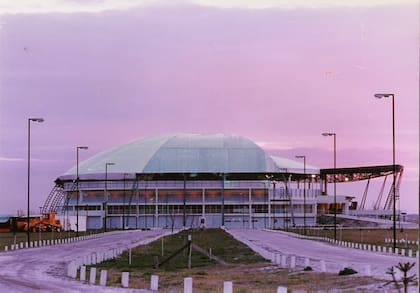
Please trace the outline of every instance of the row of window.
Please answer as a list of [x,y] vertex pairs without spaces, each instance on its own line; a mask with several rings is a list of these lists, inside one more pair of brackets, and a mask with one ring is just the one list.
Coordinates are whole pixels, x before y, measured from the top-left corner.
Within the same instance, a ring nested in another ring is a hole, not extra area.
[[[138,210],[136,206],[108,205],[107,210],[108,214],[156,214],[156,206],[138,206]],[[203,214],[203,205],[169,205],[165,206],[161,205],[157,207],[159,214],[183,214],[185,209],[185,214]],[[271,213],[303,213],[303,205],[293,205],[293,208],[283,205],[281,206],[271,206]],[[225,214],[249,214],[249,205],[225,205],[223,208]],[[208,214],[218,214],[222,213],[222,205],[206,205],[204,211]],[[268,213],[269,211],[267,205],[253,205],[251,209],[251,213]],[[101,210],[101,206],[89,206],[89,209],[87,210],[85,206],[79,206],[79,211],[88,211]],[[307,213],[313,213],[313,207],[307,204],[305,211]]]

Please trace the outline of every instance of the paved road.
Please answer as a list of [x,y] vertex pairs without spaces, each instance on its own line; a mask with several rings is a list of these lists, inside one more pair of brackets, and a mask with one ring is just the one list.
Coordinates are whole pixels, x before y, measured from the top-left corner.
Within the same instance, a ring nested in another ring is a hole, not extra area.
[[66,264],[77,258],[81,258],[94,252],[106,251],[115,248],[134,246],[150,242],[159,237],[170,232],[163,230],[153,230],[151,231],[124,231],[107,233],[99,238],[87,240],[66,244],[52,246],[18,250],[0,253],[0,292],[91,292],[133,292],[149,292],[146,290],[136,290],[101,287],[83,284],[77,281],[72,280],[66,277]]
[[296,266],[304,267],[304,258],[309,258],[311,261],[311,265],[317,272],[321,270],[320,260],[325,260],[327,272],[336,273],[345,266],[351,267],[357,271],[362,275],[366,274],[366,267],[370,264],[372,276],[382,279],[390,279],[386,272],[389,268],[396,265],[400,262],[417,262],[416,258],[394,256],[382,253],[342,247],[337,246],[327,243],[311,240],[299,239],[294,237],[287,233],[275,232],[260,230],[238,229],[231,229],[227,231],[237,239],[249,244],[255,250],[269,257],[274,253],[284,254],[289,256],[293,255],[297,256]]

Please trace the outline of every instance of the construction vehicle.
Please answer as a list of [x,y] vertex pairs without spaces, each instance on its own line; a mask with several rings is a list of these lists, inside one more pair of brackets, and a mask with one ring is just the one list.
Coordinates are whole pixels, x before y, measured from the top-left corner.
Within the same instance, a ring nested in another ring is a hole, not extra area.
[[[56,214],[53,212],[47,212],[40,216],[34,216],[29,218],[29,231],[33,232],[37,232],[42,231],[40,232],[58,231],[58,232],[62,230],[62,226],[59,219],[56,218]],[[28,223],[26,217],[21,217],[17,219],[16,231],[28,231]]]

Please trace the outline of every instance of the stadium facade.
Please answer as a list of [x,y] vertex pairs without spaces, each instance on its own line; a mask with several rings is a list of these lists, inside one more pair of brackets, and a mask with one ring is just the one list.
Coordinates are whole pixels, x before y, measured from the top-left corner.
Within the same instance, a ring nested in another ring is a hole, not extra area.
[[[317,213],[331,213],[334,207],[330,196],[326,196],[327,182],[332,182],[326,173],[323,178],[319,168],[307,165],[304,171],[303,162],[268,155],[265,151],[249,139],[240,136],[220,134],[173,134],[142,139],[98,154],[81,163],[56,179],[55,184],[43,207],[44,211],[56,211],[66,218],[80,217],[88,229],[125,229],[198,227],[203,224],[207,227],[266,228],[282,228],[316,225]],[[349,208],[351,197],[337,196],[337,213],[346,213]]]

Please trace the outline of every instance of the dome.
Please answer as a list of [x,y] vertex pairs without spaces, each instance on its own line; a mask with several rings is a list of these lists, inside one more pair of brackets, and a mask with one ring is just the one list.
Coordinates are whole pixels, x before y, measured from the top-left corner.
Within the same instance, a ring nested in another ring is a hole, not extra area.
[[[79,164],[79,176],[84,177],[88,174],[104,174],[106,162],[115,164],[108,167],[108,173],[177,173],[251,173],[280,172],[279,168],[272,158],[261,148],[249,139],[240,136],[221,134],[172,134],[141,139],[100,153]],[[63,177],[74,176],[76,172],[75,166],[63,175]]]

